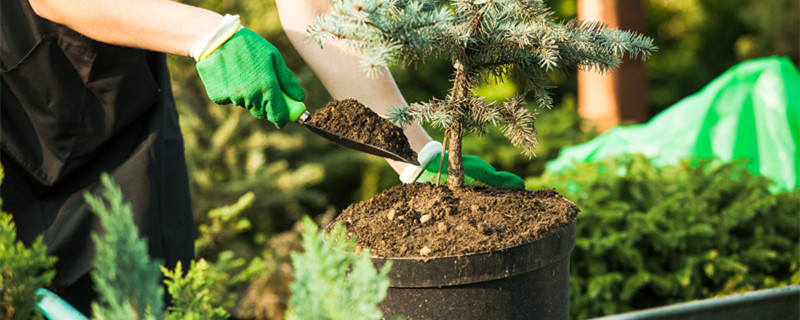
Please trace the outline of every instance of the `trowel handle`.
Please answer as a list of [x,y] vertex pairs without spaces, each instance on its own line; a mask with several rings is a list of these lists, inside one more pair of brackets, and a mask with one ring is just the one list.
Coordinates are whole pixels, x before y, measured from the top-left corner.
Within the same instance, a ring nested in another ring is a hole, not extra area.
[[[303,102],[294,100],[284,93],[283,94],[284,98],[287,104],[289,111],[289,121],[296,122],[304,113],[308,114],[305,104]],[[304,119],[300,120],[304,122]]]
[[46,289],[39,288],[35,291],[37,295],[41,300],[37,303],[37,307],[47,319],[54,320],[87,320],[89,319],[64,300],[54,293]]

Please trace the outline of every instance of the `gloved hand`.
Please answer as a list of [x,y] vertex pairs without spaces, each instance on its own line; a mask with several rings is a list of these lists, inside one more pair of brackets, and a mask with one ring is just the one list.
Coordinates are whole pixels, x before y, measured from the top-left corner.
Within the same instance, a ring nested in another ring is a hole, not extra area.
[[249,110],[252,115],[258,118],[266,118],[280,129],[289,121],[289,111],[282,92],[294,100],[301,101],[305,99],[305,93],[276,48],[255,32],[239,26],[237,16],[226,15],[219,27],[213,32],[197,42],[190,53],[198,60],[196,66],[210,99],[219,104],[231,103]]
[[[524,189],[525,187],[523,179],[511,173],[507,172],[497,171],[488,163],[476,156],[468,155],[462,156],[465,175],[465,184],[472,186],[492,187],[502,189]],[[401,180],[406,183],[410,182],[431,183],[436,183],[441,155],[441,144],[434,141],[425,146],[418,154],[420,167],[410,165],[401,175]],[[442,165],[442,171],[440,184],[446,184],[447,158]]]

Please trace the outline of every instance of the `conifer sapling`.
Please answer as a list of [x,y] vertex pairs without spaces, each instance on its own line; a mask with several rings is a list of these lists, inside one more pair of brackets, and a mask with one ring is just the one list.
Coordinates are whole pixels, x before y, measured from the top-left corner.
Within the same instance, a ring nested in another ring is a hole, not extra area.
[[[42,236],[38,236],[30,246],[25,246],[22,241],[17,240],[16,226],[12,219],[12,214],[2,211],[2,199],[0,199],[0,319],[14,320],[31,319],[42,319],[42,313],[35,307],[42,297],[37,295],[37,288],[48,286],[56,274],[52,269],[56,262],[56,258],[47,255],[47,249]],[[3,168],[0,164],[0,183],[4,176]]]
[[534,123],[535,114],[529,110],[523,96],[514,97],[499,105],[486,101],[473,93],[476,86],[490,79],[501,81],[512,73],[524,75],[528,82],[528,89],[540,106],[551,108],[552,102],[547,85],[548,73],[574,67],[609,72],[619,65],[623,56],[646,59],[656,48],[648,37],[632,32],[608,28],[602,23],[577,20],[557,23],[543,0],[332,0],[332,12],[318,17],[308,28],[311,37],[319,42],[339,41],[363,55],[361,66],[369,74],[384,72],[389,64],[409,65],[433,57],[449,58],[455,69],[451,80],[453,85],[446,99],[393,107],[388,118],[402,126],[414,121],[427,122],[445,130],[445,145],[449,149],[447,185],[452,188],[463,186],[462,137],[471,132],[483,133],[489,123],[503,126],[505,136],[527,156],[534,155],[537,139]]

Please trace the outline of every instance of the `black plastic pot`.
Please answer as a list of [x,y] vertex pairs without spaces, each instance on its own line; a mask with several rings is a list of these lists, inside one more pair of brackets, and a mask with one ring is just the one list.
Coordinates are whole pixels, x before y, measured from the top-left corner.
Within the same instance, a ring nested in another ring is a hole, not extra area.
[[432,319],[567,319],[569,306],[569,254],[575,243],[575,220],[569,226],[550,236],[525,244],[491,252],[468,255],[441,257],[424,260],[420,258],[384,258],[372,257],[375,264],[380,267],[388,260],[392,260],[392,267],[389,273],[390,285],[386,299],[379,304],[387,320],[402,316],[409,320]]

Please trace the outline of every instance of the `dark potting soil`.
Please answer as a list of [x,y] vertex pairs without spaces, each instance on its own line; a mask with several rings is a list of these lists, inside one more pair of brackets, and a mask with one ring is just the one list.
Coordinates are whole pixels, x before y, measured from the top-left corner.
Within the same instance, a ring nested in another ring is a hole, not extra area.
[[553,190],[502,190],[490,188],[465,187],[453,191],[446,187],[429,184],[412,183],[397,185],[365,201],[351,205],[334,220],[344,224],[350,234],[355,235],[360,245],[369,247],[373,256],[390,257],[421,257],[426,258],[484,252],[521,244],[550,235],[569,225],[579,212],[578,207]]
[[354,99],[345,99],[330,102],[312,114],[307,121],[311,125],[353,140],[371,145],[391,152],[405,159],[417,160],[417,153],[412,150],[406,137],[401,128],[393,124]]

